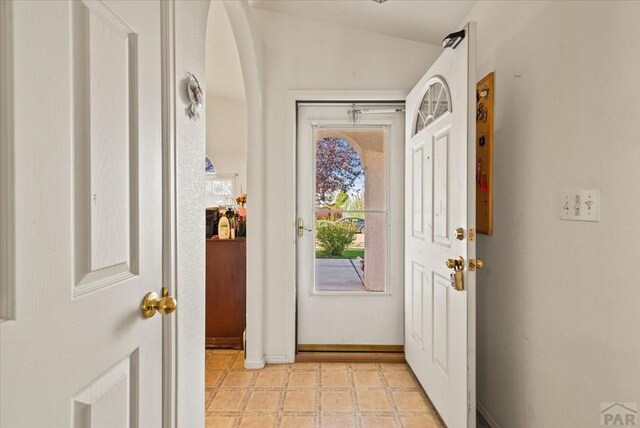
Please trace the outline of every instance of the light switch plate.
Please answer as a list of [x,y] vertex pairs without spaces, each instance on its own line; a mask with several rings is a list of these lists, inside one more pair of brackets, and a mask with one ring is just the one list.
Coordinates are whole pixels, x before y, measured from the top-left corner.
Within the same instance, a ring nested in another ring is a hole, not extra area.
[[581,221],[600,222],[600,189],[593,189],[591,190],[565,190],[561,192],[560,209],[560,217],[562,220],[575,221]]

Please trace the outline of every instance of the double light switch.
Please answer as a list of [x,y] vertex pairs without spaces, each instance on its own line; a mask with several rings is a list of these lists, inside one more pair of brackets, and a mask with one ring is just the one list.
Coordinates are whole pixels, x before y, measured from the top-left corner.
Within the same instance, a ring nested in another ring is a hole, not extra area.
[[600,222],[600,189],[593,190],[566,190],[561,192],[561,210],[560,217],[562,220],[577,221],[585,221]]

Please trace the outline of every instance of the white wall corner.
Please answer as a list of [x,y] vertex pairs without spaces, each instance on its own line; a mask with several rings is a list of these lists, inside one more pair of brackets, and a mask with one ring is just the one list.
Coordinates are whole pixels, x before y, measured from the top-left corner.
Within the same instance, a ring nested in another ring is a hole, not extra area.
[[292,357],[288,355],[267,355],[265,358],[267,364],[285,364],[294,363],[295,361],[295,356]]
[[264,368],[267,362],[265,358],[264,358],[260,360],[245,360],[244,364],[244,368],[246,369],[253,370],[258,370]]
[[482,403],[478,400],[476,401],[477,409],[477,410],[480,414],[485,420],[492,428],[501,428],[499,424],[498,424],[490,413]]

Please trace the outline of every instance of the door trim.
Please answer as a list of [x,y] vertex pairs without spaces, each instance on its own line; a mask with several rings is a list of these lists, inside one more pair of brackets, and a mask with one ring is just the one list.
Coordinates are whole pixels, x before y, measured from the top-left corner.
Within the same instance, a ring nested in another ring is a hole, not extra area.
[[[348,90],[334,91],[312,90],[289,90],[287,98],[287,111],[288,117],[286,129],[290,139],[290,149],[294,154],[290,167],[295,184],[297,181],[297,130],[297,107],[299,103],[306,102],[314,103],[349,102],[395,102],[406,98],[408,91],[404,90]],[[297,300],[296,296],[297,280],[297,264],[294,259],[293,282],[285,298],[284,306],[285,318],[285,329],[284,334],[286,346],[285,356],[266,356],[266,363],[291,363],[295,362],[297,343]],[[292,187],[293,195],[293,211],[290,218],[297,218],[297,186]],[[293,258],[297,258],[297,239],[291,241]]]
[[378,345],[366,344],[360,345],[338,344],[303,344],[297,346],[298,352],[364,352],[371,353],[369,352],[386,353],[404,353],[404,345]]
[[[162,178],[163,210],[162,214],[163,242],[162,258],[163,260],[162,277],[163,286],[167,288],[171,295],[177,296],[176,276],[177,254],[177,231],[176,220],[177,216],[176,191],[177,187],[176,178],[176,146],[175,129],[176,121],[175,112],[176,108],[175,99],[175,47],[174,42],[175,22],[174,18],[175,4],[174,0],[161,1],[161,80],[162,114]],[[177,386],[176,382],[177,364],[177,355],[176,338],[177,332],[175,316],[163,317],[163,409],[163,428],[175,428],[177,424]]]
[[2,31],[0,38],[0,78],[0,191],[0,236],[4,237],[0,245],[0,322],[15,319],[13,259],[14,249],[14,182],[13,175],[14,169],[13,106],[13,54],[12,49],[13,39],[12,14],[12,2],[2,1],[0,5],[0,27]]

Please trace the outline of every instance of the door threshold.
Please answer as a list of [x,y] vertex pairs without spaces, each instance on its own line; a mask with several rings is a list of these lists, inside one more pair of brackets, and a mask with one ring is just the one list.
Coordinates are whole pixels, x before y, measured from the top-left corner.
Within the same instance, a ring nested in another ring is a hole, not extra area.
[[360,344],[298,344],[297,348],[298,352],[366,352],[389,353],[404,353],[404,345],[382,345]]
[[305,362],[322,363],[406,363],[404,352],[337,352],[298,352],[295,357],[295,363]]

